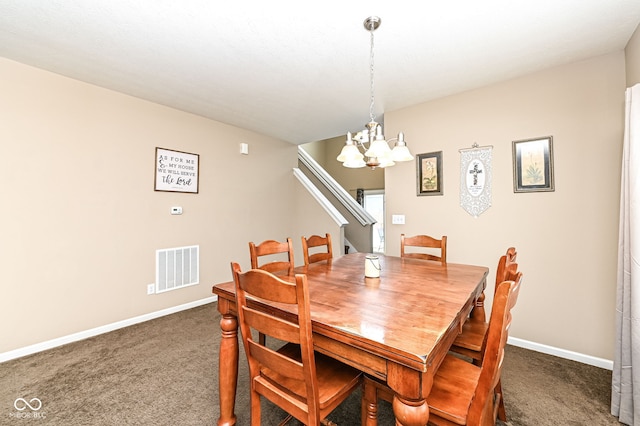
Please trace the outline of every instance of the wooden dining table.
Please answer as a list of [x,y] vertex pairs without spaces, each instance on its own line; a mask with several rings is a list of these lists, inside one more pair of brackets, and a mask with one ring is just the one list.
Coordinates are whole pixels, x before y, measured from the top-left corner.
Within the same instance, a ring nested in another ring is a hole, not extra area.
[[[463,264],[434,262],[390,256],[379,255],[380,278],[368,278],[364,277],[366,253],[351,253],[329,261],[294,268],[293,273],[284,272],[280,278],[293,280],[295,273],[307,274],[309,286],[314,347],[317,351],[335,358],[385,382],[395,392],[393,408],[399,426],[424,426],[429,418],[428,399],[434,375],[478,298],[484,291],[489,268]],[[220,326],[222,333],[219,355],[220,426],[236,425],[236,417],[234,411],[238,372],[239,353],[234,282],[215,284],[212,290],[218,297],[218,309],[221,314]],[[362,424],[375,424],[374,413],[363,413]],[[272,311],[284,317],[296,314],[271,305]]]

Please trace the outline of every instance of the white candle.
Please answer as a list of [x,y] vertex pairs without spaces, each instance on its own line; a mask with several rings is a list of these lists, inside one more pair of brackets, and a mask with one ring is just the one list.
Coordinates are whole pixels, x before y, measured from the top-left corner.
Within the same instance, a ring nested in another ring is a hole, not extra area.
[[380,276],[380,265],[378,256],[374,255],[367,255],[365,261],[365,277],[376,278]]

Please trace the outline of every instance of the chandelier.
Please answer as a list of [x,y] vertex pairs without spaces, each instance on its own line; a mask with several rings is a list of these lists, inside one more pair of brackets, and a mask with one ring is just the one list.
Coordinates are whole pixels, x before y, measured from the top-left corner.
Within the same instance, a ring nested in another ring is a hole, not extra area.
[[[396,162],[409,161],[414,158],[408,150],[403,133],[399,133],[397,138],[386,140],[382,130],[382,125],[375,121],[374,106],[374,31],[381,25],[381,18],[372,16],[364,20],[364,27],[370,34],[370,105],[369,109],[370,121],[366,124],[364,129],[358,132],[352,137],[351,131],[347,133],[347,139],[345,145],[337,158],[338,161],[342,162],[344,167],[353,168],[359,168],[367,166],[371,168],[393,166]],[[388,144],[395,142],[393,149]]]

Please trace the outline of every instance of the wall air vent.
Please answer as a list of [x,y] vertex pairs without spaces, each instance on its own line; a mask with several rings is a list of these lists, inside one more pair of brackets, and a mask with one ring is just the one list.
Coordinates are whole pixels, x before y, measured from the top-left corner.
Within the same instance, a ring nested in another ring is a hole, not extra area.
[[156,293],[160,293],[194,285],[199,283],[199,246],[193,246],[156,250]]

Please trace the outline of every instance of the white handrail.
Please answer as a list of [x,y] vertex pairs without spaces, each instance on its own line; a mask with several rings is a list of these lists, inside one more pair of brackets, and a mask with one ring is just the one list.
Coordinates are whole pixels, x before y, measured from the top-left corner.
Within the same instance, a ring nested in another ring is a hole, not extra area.
[[337,199],[356,219],[363,226],[376,224],[377,220],[370,214],[332,177],[300,146],[298,146],[298,158],[313,174],[316,178],[320,180],[324,185]]
[[344,217],[332,204],[318,189],[299,168],[293,168],[294,175],[309,192],[314,197],[330,216],[331,216],[338,226],[343,227],[349,223]]

